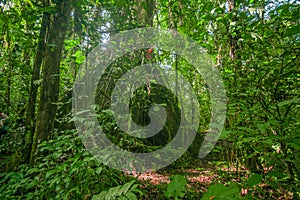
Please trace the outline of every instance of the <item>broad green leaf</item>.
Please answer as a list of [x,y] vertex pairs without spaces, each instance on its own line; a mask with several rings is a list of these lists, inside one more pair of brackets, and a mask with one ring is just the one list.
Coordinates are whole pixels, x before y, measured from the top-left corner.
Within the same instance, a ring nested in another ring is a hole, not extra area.
[[174,179],[169,183],[167,190],[163,193],[166,195],[164,196],[168,198],[172,197],[176,199],[176,198],[180,197],[184,197],[184,196],[186,192],[186,188],[187,182],[184,176],[180,175],[176,175],[172,178]]
[[260,183],[261,183],[262,179],[262,175],[258,174],[254,174],[250,176],[247,182],[247,186],[250,188],[255,186]]
[[203,196],[201,199],[202,200],[212,200],[210,199],[217,200],[236,200],[241,199],[239,196],[239,189],[236,185],[232,185],[227,187],[221,184],[216,184],[214,185],[210,185],[207,191]]

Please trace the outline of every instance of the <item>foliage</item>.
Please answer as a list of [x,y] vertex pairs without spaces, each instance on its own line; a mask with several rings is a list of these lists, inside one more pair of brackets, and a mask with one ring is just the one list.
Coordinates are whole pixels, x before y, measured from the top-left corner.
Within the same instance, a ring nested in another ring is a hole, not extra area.
[[112,200],[116,199],[120,200],[122,199],[127,200],[125,199],[132,200],[136,200],[138,199],[135,193],[139,193],[142,194],[142,191],[137,188],[140,185],[138,184],[134,184],[135,182],[134,180],[130,182],[125,183],[127,184],[116,186],[117,187],[112,187],[107,191],[103,191],[99,194],[92,197],[92,200],[104,200],[102,199],[108,200]]
[[217,200],[236,200],[241,199],[239,196],[239,191],[240,189],[235,185],[231,185],[227,187],[221,184],[217,184],[209,186],[207,191],[203,196],[201,199],[202,200],[208,200],[212,199]]
[[247,182],[247,185],[245,186],[249,187],[253,187],[258,184],[261,183],[262,179],[262,175],[258,174],[254,174],[250,176]]
[[[79,137],[69,132],[64,132],[66,133],[51,140],[40,144],[36,163],[32,168],[25,164],[20,166],[19,170],[15,172],[3,173],[0,176],[0,199],[15,198],[38,199],[44,198],[53,199],[82,199],[93,194],[126,182],[131,179],[121,175],[121,173],[108,168],[102,164],[86,151],[84,150],[79,138]],[[130,182],[129,188],[133,191],[141,191],[134,188],[138,185],[133,185],[133,182]],[[122,191],[125,190],[128,185],[125,184]]]
[[[0,88],[1,110],[8,114],[12,123],[8,134],[1,137],[0,152],[0,199],[12,198],[17,199],[83,199],[103,195],[112,197],[120,191],[123,195],[145,195],[139,191],[137,183],[122,173],[108,168],[93,158],[85,149],[78,138],[71,129],[75,128],[72,119],[72,87],[78,71],[93,48],[113,35],[124,30],[147,26],[176,29],[194,40],[207,50],[221,74],[226,88],[228,101],[225,127],[217,145],[207,159],[215,163],[235,168],[236,174],[222,171],[220,175],[229,186],[219,184],[210,186],[202,199],[238,198],[239,189],[230,178],[244,176],[239,186],[260,193],[260,198],[271,198],[263,185],[267,185],[268,189],[279,192],[288,191],[295,197],[299,196],[300,164],[300,140],[299,131],[300,85],[299,30],[300,8],[296,1],[265,1],[251,0],[247,1],[229,0],[210,1],[198,0],[185,1],[163,0],[151,1],[124,0],[104,1],[80,0],[72,1],[72,12],[68,30],[60,58],[60,72],[54,76],[60,76],[58,101],[49,103],[59,105],[51,134],[50,139],[39,144],[37,150],[32,153],[35,162],[33,166],[26,164],[29,160],[23,159],[27,149],[24,144],[28,134],[33,134],[34,128],[26,132],[16,125],[15,120],[25,118],[33,75],[43,17],[45,13],[50,14],[51,24],[56,14],[56,5],[59,1],[6,0],[0,2]],[[135,91],[132,99],[131,114],[135,121],[142,125],[149,123],[148,111],[151,104],[159,102],[168,112],[170,123],[153,141],[132,137],[120,130],[114,120],[109,109],[109,98],[101,96],[96,100],[99,105],[103,103],[103,109],[98,114],[99,123],[111,141],[122,149],[135,152],[153,152],[173,139],[180,113],[173,95],[152,83],[153,95],[149,95],[144,87]],[[146,62],[155,62],[175,69],[187,79],[192,86],[200,103],[200,111],[201,117],[197,136],[189,151],[180,161],[185,162],[184,166],[197,155],[210,119],[211,105],[210,95],[204,80],[192,66],[173,52],[166,52],[154,44],[154,53]],[[114,83],[127,71],[144,62],[145,50],[143,49],[121,59],[112,64],[110,71],[100,78],[99,87],[113,89]],[[188,198],[185,177],[176,174],[166,190],[162,189],[166,198]],[[32,82],[39,87],[45,77],[38,71],[39,79]],[[35,126],[38,122],[34,116],[28,120]],[[56,46],[44,38],[48,48]],[[48,26],[45,31],[48,36],[51,30]],[[178,167],[176,163],[172,163],[171,169]],[[37,109],[40,102],[33,102]],[[167,99],[172,99],[169,106]],[[42,2],[50,2],[46,6]],[[243,168],[247,173],[241,172]],[[40,89],[37,96],[41,94]]]
[[177,200],[180,198],[178,197],[183,198],[185,196],[186,192],[186,188],[187,182],[184,176],[180,175],[175,175],[172,179],[172,180],[169,184],[166,191],[164,193],[165,197],[169,199],[172,198],[173,198]]

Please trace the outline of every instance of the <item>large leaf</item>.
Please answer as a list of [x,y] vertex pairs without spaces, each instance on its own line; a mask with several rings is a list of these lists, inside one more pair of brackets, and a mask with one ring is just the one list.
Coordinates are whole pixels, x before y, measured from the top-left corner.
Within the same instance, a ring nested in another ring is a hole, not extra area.
[[241,199],[239,195],[239,189],[236,185],[232,185],[228,187],[225,186],[221,184],[214,184],[216,185],[211,185],[201,199],[202,200],[212,200],[210,199],[217,200],[234,200]]
[[180,175],[175,175],[173,178],[173,179],[168,186],[168,187],[164,194],[165,196],[165,197],[169,198],[174,197],[172,198],[178,199],[178,197],[184,197],[186,190],[187,181],[186,181],[185,177],[184,177]]
[[247,182],[247,187],[253,187],[260,183],[261,183],[262,179],[262,175],[258,174],[254,174],[250,176]]

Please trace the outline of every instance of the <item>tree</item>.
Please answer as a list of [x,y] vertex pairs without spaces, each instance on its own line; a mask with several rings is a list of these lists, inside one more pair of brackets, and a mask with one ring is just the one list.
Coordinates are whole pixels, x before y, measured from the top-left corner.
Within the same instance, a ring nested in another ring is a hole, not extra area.
[[46,45],[44,65],[42,71],[43,77],[40,98],[38,114],[32,148],[31,154],[30,163],[33,163],[34,155],[38,142],[49,139],[53,133],[53,126],[56,114],[58,98],[59,96],[60,69],[61,54],[67,30],[70,17],[71,7],[71,0],[61,0],[56,5],[56,9],[54,18],[51,26],[49,32],[48,40]]
[[[50,13],[48,12],[44,12],[42,18],[41,26],[39,35],[38,44],[35,57],[32,74],[31,79],[29,94],[27,106],[26,119],[26,131],[27,135],[25,143],[25,161],[29,163],[30,157],[35,127],[34,125],[35,121],[36,101],[38,92],[38,88],[39,86],[38,82],[40,78],[40,71],[45,52],[46,40],[48,38],[46,38],[48,30],[50,23]],[[49,0],[44,0],[43,3],[43,7],[47,8],[49,5]]]

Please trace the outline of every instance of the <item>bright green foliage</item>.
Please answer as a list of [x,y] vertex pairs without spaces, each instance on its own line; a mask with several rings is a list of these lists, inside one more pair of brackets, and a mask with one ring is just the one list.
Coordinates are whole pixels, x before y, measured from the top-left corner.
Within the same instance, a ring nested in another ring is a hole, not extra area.
[[136,200],[138,199],[135,193],[139,193],[142,194],[142,191],[138,189],[139,184],[135,184],[135,182],[134,180],[130,182],[125,183],[127,184],[116,186],[117,187],[112,187],[107,191],[103,191],[99,194],[92,197],[92,200]]
[[185,196],[187,189],[186,190],[187,182],[184,176],[180,175],[175,175],[172,179],[172,180],[169,184],[166,191],[164,193],[165,197],[169,199],[172,198],[176,199],[177,200],[180,198],[183,198]]
[[227,187],[221,184],[214,184],[216,185],[211,185],[201,199],[202,200],[212,200],[210,199],[217,200],[235,200],[242,199],[239,197],[239,193],[240,189],[235,185],[231,185]]

